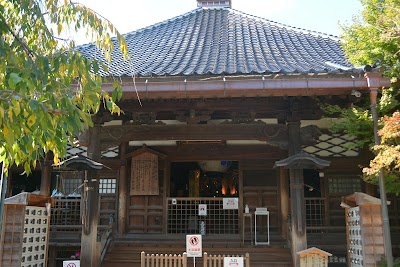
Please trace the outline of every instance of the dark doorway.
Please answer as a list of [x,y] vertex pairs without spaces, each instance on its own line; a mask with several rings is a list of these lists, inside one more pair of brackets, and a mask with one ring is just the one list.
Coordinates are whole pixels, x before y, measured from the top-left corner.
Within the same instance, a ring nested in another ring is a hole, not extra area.
[[39,171],[34,171],[29,175],[28,175],[21,173],[13,172],[11,181],[12,195],[14,195],[18,194],[22,192],[31,192],[40,191],[41,177],[41,172]]
[[[238,182],[239,178],[238,171],[238,162],[234,161],[224,161],[219,161],[182,162],[175,162],[171,163],[171,176],[170,197],[238,197]],[[217,164],[222,166],[214,166]]]
[[304,181],[304,196],[307,197],[321,197],[321,185],[320,180],[319,171],[311,169],[306,169],[303,171]]

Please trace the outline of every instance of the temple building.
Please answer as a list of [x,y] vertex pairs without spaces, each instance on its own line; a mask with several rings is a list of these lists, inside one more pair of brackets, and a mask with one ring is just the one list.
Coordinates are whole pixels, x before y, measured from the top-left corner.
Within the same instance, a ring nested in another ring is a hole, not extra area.
[[[345,267],[348,258],[345,210],[340,205],[343,197],[359,191],[380,198],[377,187],[363,181],[360,166],[367,165],[372,156],[368,149],[351,149],[354,138],[342,133],[334,133],[329,130],[333,120],[322,109],[323,104],[333,104],[345,107],[368,98],[370,91],[390,86],[390,82],[372,69],[355,68],[345,57],[338,37],[282,24],[235,10],[230,0],[221,1],[197,0],[192,11],[148,27],[125,34],[131,60],[125,61],[117,47],[112,53],[112,61],[108,64],[103,54],[93,43],[78,47],[82,55],[105,62],[109,68],[100,72],[108,81],[102,85],[104,90],[111,92],[114,78],[122,81],[123,95],[119,105],[124,112],[119,118],[102,109],[93,119],[96,125],[79,138],[79,145],[69,147],[67,158],[85,156],[105,166],[94,171],[70,168],[66,170],[52,167],[51,163],[40,165],[31,178],[21,177],[18,169],[11,169],[9,195],[24,191],[40,190],[41,194],[54,196],[56,205],[52,208],[49,253],[49,266],[59,266],[61,261],[80,250],[81,266],[97,266],[96,243],[112,224],[112,240],[102,247],[101,266],[140,266],[140,252],[161,253],[182,253],[185,249],[185,234],[203,234],[203,251],[224,254],[250,253],[251,266],[300,266],[298,252],[314,246],[332,254],[329,264]],[[389,211],[394,254],[400,256],[400,220],[400,198],[390,195]],[[85,182],[93,189],[84,199],[81,185]],[[96,183],[87,178],[88,173],[98,179]],[[268,215],[255,217],[255,211]],[[87,220],[82,227],[82,215]]]

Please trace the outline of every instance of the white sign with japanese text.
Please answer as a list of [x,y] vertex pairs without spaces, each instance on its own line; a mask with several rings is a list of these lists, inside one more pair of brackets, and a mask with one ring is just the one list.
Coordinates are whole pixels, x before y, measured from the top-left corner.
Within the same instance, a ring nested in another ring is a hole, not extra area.
[[198,213],[199,216],[207,216],[207,204],[199,204],[199,208]]
[[187,257],[202,257],[202,236],[200,235],[186,235],[186,247]]
[[244,265],[243,257],[224,257],[224,267],[243,267]]
[[238,198],[223,198],[223,209],[238,209]]

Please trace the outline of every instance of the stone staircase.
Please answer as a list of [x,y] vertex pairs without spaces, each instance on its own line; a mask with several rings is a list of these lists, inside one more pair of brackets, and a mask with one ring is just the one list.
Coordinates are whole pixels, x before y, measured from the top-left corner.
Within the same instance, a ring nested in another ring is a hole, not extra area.
[[[140,254],[143,250],[147,254],[182,254],[186,249],[186,241],[185,236],[153,236],[148,235],[144,236],[128,236],[121,238],[116,238],[108,250],[101,267],[140,267]],[[230,255],[232,256],[250,254],[250,267],[257,267],[267,266],[276,267],[292,267],[292,259],[290,249],[286,247],[286,241],[281,238],[277,235],[271,235],[271,246],[261,245],[254,246],[247,242],[244,246],[239,238],[229,238],[221,239],[205,236],[202,241],[203,245],[202,250],[210,255]],[[203,266],[202,258],[196,258],[196,267]],[[188,266],[193,265],[193,258],[188,258]]]

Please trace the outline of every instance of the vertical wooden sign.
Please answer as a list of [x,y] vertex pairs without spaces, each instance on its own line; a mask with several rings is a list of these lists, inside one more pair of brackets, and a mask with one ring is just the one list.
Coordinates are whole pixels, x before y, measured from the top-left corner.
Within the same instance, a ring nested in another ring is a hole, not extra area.
[[158,156],[149,152],[145,152],[133,157],[132,156],[131,172],[130,195],[159,195],[158,165]]

